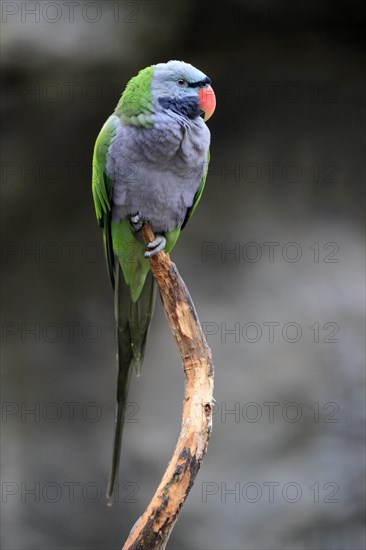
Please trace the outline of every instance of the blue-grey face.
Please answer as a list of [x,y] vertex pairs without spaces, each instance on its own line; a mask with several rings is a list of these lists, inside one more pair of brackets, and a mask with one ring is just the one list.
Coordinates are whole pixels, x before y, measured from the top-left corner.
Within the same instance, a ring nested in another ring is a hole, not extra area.
[[154,73],[151,86],[153,101],[165,109],[169,109],[174,112],[192,119],[202,115],[203,111],[200,109],[198,91],[211,83],[210,79],[202,72],[191,65],[180,61],[170,61],[167,63],[162,63],[155,65]]

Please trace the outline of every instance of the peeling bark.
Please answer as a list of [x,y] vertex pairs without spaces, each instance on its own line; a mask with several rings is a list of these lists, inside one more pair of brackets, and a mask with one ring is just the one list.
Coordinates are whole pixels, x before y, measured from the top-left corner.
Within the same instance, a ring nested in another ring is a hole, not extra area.
[[[123,547],[123,550],[139,550],[164,549],[183,505],[194,482],[206,451],[212,425],[213,386],[214,373],[211,352],[207,344],[192,301],[184,282],[180,276],[175,265],[167,254],[162,252],[150,258],[151,270],[158,286],[164,310],[181,356],[185,377],[185,392],[181,430],[175,450],[161,481],[152,499],[144,513],[136,523]],[[145,224],[140,231],[145,243],[151,242],[155,237],[149,225]]]

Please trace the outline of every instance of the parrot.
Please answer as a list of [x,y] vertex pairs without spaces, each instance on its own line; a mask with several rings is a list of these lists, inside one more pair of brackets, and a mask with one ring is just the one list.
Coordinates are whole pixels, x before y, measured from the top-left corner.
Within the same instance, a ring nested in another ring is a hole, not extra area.
[[[134,369],[140,375],[149,326],[154,308],[156,290],[148,259],[164,250],[167,254],[172,250],[181,232],[197,207],[204,189],[210,157],[210,132],[206,123],[216,108],[216,98],[209,77],[189,63],[172,60],[143,68],[128,82],[113,113],[104,124],[95,142],[92,166],[92,193],[97,220],[103,231],[103,240],[109,276],[114,293],[114,306],[117,340],[117,397],[112,461],[107,490],[107,504],[112,505],[118,475],[124,418],[131,375]],[[156,238],[145,246],[139,231],[147,221]]]

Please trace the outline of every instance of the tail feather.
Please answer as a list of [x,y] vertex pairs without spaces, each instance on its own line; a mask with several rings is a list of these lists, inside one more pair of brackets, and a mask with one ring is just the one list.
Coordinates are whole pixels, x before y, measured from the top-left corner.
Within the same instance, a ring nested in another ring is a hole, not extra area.
[[147,275],[146,281],[139,298],[136,302],[132,301],[130,289],[126,283],[119,264],[117,264],[115,284],[115,311],[117,326],[118,349],[117,356],[118,371],[117,384],[117,403],[112,464],[108,483],[107,496],[108,505],[112,505],[114,491],[118,475],[124,418],[132,369],[134,367],[138,375],[140,374],[149,327],[155,303],[156,289],[153,277],[150,271]]
[[148,272],[143,289],[142,290],[139,298],[134,304],[132,302],[130,323],[131,331],[131,337],[136,374],[139,376],[141,372],[141,366],[143,361],[147,337],[152,315],[154,310],[156,295],[156,286],[151,272]]

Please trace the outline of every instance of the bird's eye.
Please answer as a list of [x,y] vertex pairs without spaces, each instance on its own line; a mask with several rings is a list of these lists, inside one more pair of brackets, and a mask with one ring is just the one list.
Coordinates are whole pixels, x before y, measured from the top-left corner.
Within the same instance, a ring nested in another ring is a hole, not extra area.
[[186,87],[188,84],[186,80],[182,78],[181,78],[177,80],[177,84],[182,87]]

